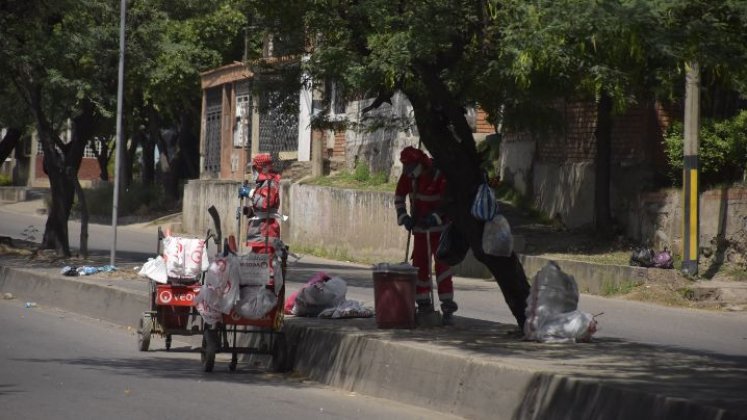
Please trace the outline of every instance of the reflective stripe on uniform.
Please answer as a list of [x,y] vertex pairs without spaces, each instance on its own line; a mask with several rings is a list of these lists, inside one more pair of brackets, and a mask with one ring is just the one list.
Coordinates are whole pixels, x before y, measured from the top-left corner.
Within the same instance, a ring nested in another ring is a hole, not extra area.
[[450,267],[449,269],[441,273],[437,276],[437,283],[441,283],[444,280],[453,275],[453,271]]
[[417,193],[418,194],[414,194],[414,199],[417,201],[431,202],[435,202],[441,200],[443,196],[440,194],[429,195]]

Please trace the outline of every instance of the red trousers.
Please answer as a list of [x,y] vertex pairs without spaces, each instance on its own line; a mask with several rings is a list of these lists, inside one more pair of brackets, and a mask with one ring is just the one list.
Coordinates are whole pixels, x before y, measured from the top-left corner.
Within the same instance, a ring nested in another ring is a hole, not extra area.
[[[432,286],[428,267],[430,261],[431,265],[435,260],[435,270],[438,296],[440,301],[449,300],[453,299],[453,291],[452,272],[451,267],[435,259],[435,254],[438,248],[441,231],[427,233],[425,232],[413,232],[414,244],[412,254],[413,265],[418,268],[418,279],[416,283],[416,300],[430,300],[430,295]],[[428,253],[428,236],[430,236],[430,259]]]

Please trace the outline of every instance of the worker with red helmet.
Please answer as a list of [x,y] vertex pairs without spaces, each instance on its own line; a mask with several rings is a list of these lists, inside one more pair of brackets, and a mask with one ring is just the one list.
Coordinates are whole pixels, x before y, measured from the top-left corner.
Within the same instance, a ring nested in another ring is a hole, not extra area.
[[[431,159],[421,150],[408,146],[402,150],[400,157],[404,169],[398,181],[395,193],[395,205],[398,225],[403,226],[414,235],[414,243],[412,255],[413,265],[418,268],[418,277],[416,285],[416,300],[418,307],[417,311],[419,315],[426,315],[434,311],[434,304],[431,300],[430,258],[434,259],[438,295],[441,306],[443,325],[453,325],[453,315],[458,308],[453,298],[452,268],[435,257],[439,243],[441,232],[445,229],[444,216],[441,208],[446,186],[446,180],[439,170],[435,168]],[[406,196],[410,196],[410,213],[407,212]]]
[[279,196],[280,174],[274,171],[272,157],[269,153],[256,154],[252,160],[252,174],[255,186],[249,197],[249,205],[244,207],[243,212],[249,219],[247,230],[246,246],[256,253],[270,253],[274,251],[275,242],[280,236],[279,210],[280,202]]

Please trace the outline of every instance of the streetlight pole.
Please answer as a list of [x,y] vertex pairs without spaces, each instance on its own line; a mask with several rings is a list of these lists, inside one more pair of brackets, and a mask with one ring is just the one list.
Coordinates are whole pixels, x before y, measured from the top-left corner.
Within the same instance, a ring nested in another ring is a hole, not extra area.
[[125,30],[126,0],[121,0],[120,5],[119,59],[117,105],[116,128],[115,165],[112,213],[112,226],[113,230],[110,260],[110,265],[115,267],[117,239],[117,225],[121,160],[121,156],[123,144],[122,119],[123,97],[124,64],[125,56]]
[[682,272],[690,277],[698,274],[699,241],[699,164],[698,159],[700,115],[699,101],[700,97],[700,72],[698,63],[694,61],[686,62],[686,86],[684,128],[683,194],[683,205],[684,209],[683,218],[683,255]]

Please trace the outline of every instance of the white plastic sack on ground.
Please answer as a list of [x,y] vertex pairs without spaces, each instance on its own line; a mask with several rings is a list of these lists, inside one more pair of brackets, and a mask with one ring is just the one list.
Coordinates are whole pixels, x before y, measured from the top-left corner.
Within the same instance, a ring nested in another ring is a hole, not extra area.
[[578,288],[574,278],[563,272],[555,262],[550,262],[538,272],[534,278],[529,296],[527,300],[526,319],[524,327],[525,339],[543,342],[566,342],[589,341],[597,329],[597,324],[592,315],[581,311],[577,310],[579,295]]
[[163,244],[164,248],[163,255],[166,264],[167,274],[169,277],[182,278],[195,278],[208,268],[209,264],[206,245],[204,240],[193,238],[187,238],[175,236],[168,236],[163,239]]
[[491,220],[485,222],[483,231],[482,246],[484,252],[490,255],[502,257],[510,257],[513,251],[513,238],[510,226],[506,218],[502,214],[498,214]]
[[212,325],[220,320],[222,314],[228,314],[239,299],[239,286],[237,281],[240,277],[238,271],[238,264],[235,256],[230,254],[226,257],[217,258],[210,264],[205,277],[205,283],[201,289],[195,300],[197,309],[205,321]]
[[266,315],[277,303],[277,296],[269,289],[263,286],[244,286],[240,288],[240,297],[234,308],[235,312],[244,318],[253,319],[260,319]]
[[141,276],[146,277],[156,282],[164,284],[168,282],[166,266],[163,257],[159,256],[155,258],[149,258],[147,262],[143,265],[141,269],[138,273]]
[[374,312],[372,309],[364,307],[360,302],[352,300],[347,300],[333,308],[328,308],[322,311],[318,316],[320,318],[343,319],[341,318],[368,318],[373,316]]
[[336,276],[324,281],[320,282],[304,287],[298,292],[292,312],[294,315],[303,316],[317,316],[324,310],[328,308],[333,308],[344,302],[347,288],[346,282],[341,278]]

